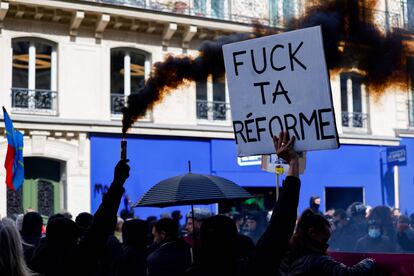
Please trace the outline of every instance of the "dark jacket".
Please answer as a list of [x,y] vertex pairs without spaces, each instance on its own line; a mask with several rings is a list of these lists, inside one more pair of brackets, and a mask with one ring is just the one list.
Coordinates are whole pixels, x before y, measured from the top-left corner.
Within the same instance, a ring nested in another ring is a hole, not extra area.
[[348,223],[341,227],[336,228],[332,234],[330,242],[329,242],[331,250],[335,251],[354,252],[357,241],[364,236],[367,232],[368,227],[366,221],[362,219],[354,217],[349,220]]
[[368,227],[366,221],[363,217],[355,216],[350,218],[349,222],[341,228],[337,228],[332,235],[330,245],[331,243],[331,249],[337,251],[349,252],[353,252],[359,239],[366,235]]
[[171,240],[164,243],[157,249],[148,256],[147,260],[148,272],[148,276],[180,276],[184,275],[185,271],[190,267],[191,263],[191,253],[190,248],[186,242],[180,238],[176,240]]
[[148,226],[147,222],[139,219],[133,219],[125,221],[122,227],[122,240],[123,238],[122,253],[120,259],[120,263],[118,267],[118,275],[123,276],[146,276],[147,272],[146,259],[148,255],[147,242],[147,238]]
[[310,253],[298,258],[289,262],[288,258],[283,261],[280,267],[278,275],[282,276],[287,275],[293,276],[294,275],[308,275],[310,276],[315,275],[322,276],[326,275],[327,276],[336,275],[340,276],[344,275],[360,275],[362,276],[369,275],[370,271],[372,271],[373,261],[366,259],[355,265],[351,267],[348,267],[341,263],[334,260],[328,256],[316,253]]
[[299,199],[300,183],[300,179],[293,176],[287,176],[283,183],[283,187],[278,200],[273,210],[271,219],[267,228],[257,243],[254,261],[255,267],[257,270],[257,275],[275,275],[280,263],[282,260],[289,247],[289,243],[295,227],[297,215],[297,211]]
[[53,243],[47,238],[42,242],[36,250],[32,259],[32,267],[35,272],[42,273],[47,276],[86,275],[94,275],[105,248],[110,232],[114,233],[116,222],[116,215],[124,189],[121,184],[112,184],[103,198],[102,202],[95,214],[91,228],[80,240],[78,243],[73,243],[64,245]]
[[368,234],[358,240],[355,249],[356,252],[374,252],[378,253],[391,252],[395,252],[395,247],[392,243],[390,239],[386,236],[383,235],[378,238],[372,238],[368,236]]
[[414,230],[410,228],[398,234],[397,233],[397,237],[399,245],[405,253],[406,252],[414,252]]

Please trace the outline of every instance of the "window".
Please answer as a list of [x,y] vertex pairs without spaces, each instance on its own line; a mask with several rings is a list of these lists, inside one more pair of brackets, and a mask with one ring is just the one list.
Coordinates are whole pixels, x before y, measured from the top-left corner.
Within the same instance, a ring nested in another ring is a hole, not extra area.
[[407,21],[406,19],[408,29],[412,31],[414,30],[414,0],[407,0]]
[[271,25],[274,26],[283,26],[287,24],[291,19],[295,17],[297,13],[299,8],[299,4],[297,0],[270,0],[269,3],[269,8]]
[[226,94],[225,80],[224,77],[213,76],[208,79],[203,80],[196,83],[197,116],[197,119],[201,120],[212,121],[216,122],[229,120],[229,104],[227,100],[228,96]]
[[407,61],[408,67],[407,69],[409,73],[410,85],[411,89],[410,87],[408,106],[409,116],[409,125],[410,127],[414,127],[414,57],[410,57],[412,58],[408,58],[408,63]]
[[150,66],[150,62],[147,54],[133,49],[112,49],[111,54],[111,114],[121,114],[123,108],[125,104],[126,97],[132,93],[136,93],[145,85],[145,81],[149,74]]
[[364,188],[360,187],[344,187],[340,188],[336,187],[325,187],[325,210],[336,209],[334,210],[340,209],[347,210],[348,206],[355,202],[360,202],[364,203]]
[[21,112],[57,114],[57,58],[56,47],[51,43],[42,41],[35,39],[15,39],[12,43],[13,58],[12,63],[12,105],[13,111]]
[[209,17],[220,19],[224,19],[225,15],[225,0],[194,0],[193,5],[194,3],[194,14],[197,16],[205,16],[209,15]]
[[352,73],[346,73],[340,75],[341,95],[342,125],[346,129],[350,129],[353,131],[357,130],[361,130],[366,131],[368,128],[368,117],[367,110],[366,95],[364,87],[362,84],[362,76]]

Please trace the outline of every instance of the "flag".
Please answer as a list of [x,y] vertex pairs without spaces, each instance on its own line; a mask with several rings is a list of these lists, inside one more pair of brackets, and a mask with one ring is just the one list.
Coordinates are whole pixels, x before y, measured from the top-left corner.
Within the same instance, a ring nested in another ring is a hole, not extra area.
[[6,177],[6,183],[8,187],[12,190],[17,191],[21,187],[24,180],[24,171],[23,148],[23,134],[17,130],[14,129],[12,121],[9,116],[5,108],[3,107],[4,120],[8,145],[6,157],[5,161]]

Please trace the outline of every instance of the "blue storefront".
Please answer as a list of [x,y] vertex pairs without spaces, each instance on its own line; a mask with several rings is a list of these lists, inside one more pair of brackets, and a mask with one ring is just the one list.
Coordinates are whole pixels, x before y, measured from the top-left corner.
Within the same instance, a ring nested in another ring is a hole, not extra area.
[[[227,178],[244,187],[267,187],[271,188],[275,186],[275,175],[261,170],[259,165],[241,166],[237,160],[234,140],[218,139],[205,139],[159,136],[128,136],[128,156],[130,160],[131,174],[125,186],[127,193],[134,202],[153,185],[166,178],[187,173],[189,160],[191,161],[193,173],[200,173],[217,175]],[[309,199],[312,195],[319,195],[322,200],[321,204],[322,210],[329,206],[334,206],[338,199],[338,195],[345,195],[350,191],[364,200],[367,205],[375,206],[380,205],[383,201],[392,206],[394,202],[392,169],[383,164],[383,180],[381,176],[380,156],[384,153],[385,147],[377,146],[353,145],[343,145],[337,150],[308,152],[305,173],[301,176],[302,182],[299,211],[308,207]],[[101,201],[102,195],[112,179],[113,169],[119,158],[120,146],[120,136],[94,134],[90,136],[91,146],[91,211],[95,212]],[[414,178],[413,166],[414,162],[414,139],[402,139],[401,144],[406,145],[408,154],[407,166],[400,168],[400,205],[402,212],[414,213]],[[151,208],[140,208],[134,213],[142,218],[152,215],[156,215],[176,209],[175,207],[165,209]],[[181,211],[186,212],[189,208],[183,207]]]

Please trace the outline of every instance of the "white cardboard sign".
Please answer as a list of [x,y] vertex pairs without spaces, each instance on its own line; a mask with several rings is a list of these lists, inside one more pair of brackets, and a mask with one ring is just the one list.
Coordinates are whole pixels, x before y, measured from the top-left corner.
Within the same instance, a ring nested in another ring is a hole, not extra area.
[[318,26],[270,36],[224,45],[223,49],[230,100],[234,132],[239,156],[245,156],[274,153],[274,148],[272,140],[272,135],[278,135],[280,131],[288,131],[290,135],[296,135],[296,140],[294,149],[299,152],[303,151],[338,148],[339,146],[329,79],[324,56],[321,28]]

